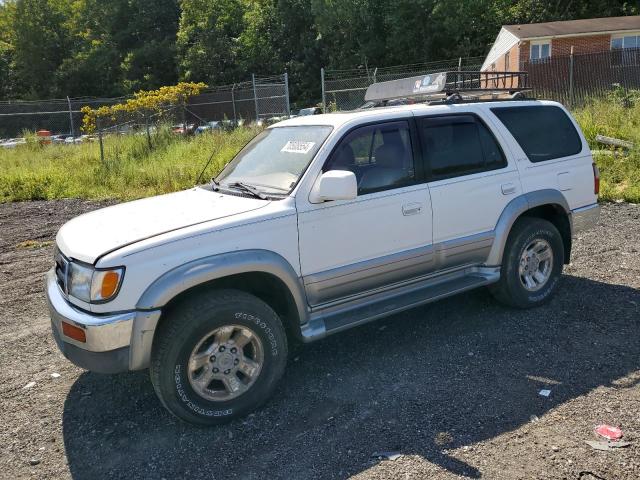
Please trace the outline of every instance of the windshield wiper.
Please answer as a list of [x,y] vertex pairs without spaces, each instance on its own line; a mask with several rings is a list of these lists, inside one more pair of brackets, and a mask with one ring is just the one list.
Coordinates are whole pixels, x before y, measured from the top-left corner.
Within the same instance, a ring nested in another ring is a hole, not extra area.
[[239,189],[252,195],[257,198],[264,200],[268,200],[268,197],[262,193],[262,192],[251,185],[243,182],[233,182],[225,185],[225,186]]

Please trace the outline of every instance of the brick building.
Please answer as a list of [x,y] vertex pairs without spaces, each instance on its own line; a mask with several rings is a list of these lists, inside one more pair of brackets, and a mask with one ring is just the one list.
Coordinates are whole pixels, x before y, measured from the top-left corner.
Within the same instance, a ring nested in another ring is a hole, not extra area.
[[502,27],[493,45],[482,66],[482,71],[521,71],[534,64],[547,62],[556,57],[565,57],[571,54],[572,50],[575,55],[610,52],[612,56],[611,66],[627,65],[637,66],[640,62],[640,16],[616,17],[517,25],[506,25]]

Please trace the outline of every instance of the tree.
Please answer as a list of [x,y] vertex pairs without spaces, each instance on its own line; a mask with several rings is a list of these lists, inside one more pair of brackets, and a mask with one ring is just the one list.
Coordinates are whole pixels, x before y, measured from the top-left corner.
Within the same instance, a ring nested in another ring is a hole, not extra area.
[[488,51],[502,24],[508,24],[638,14],[638,3],[623,0],[397,0],[191,0],[0,0],[0,98],[40,98],[54,96],[117,96],[173,84],[179,80],[200,81],[215,85],[247,80],[251,73],[266,75],[288,71],[290,79],[290,95],[302,104],[316,101],[320,98],[319,68],[348,69],[374,67],[483,55]]
[[15,69],[13,65],[14,52],[13,49],[13,32],[12,25],[13,11],[15,7],[15,3],[7,3],[5,4],[0,4],[0,99],[9,98],[14,98],[15,82]]
[[238,63],[239,44],[238,39],[242,32],[243,24],[244,4],[239,0],[181,0],[181,7],[182,11],[177,36],[177,47],[179,62],[179,69],[182,79],[189,81],[203,81],[212,85],[228,83],[238,80],[240,76],[246,77],[246,74],[241,75]]
[[69,6],[66,1],[28,0],[18,0],[15,4],[12,26],[13,36],[13,65],[16,81],[16,88],[23,96],[35,98],[48,98],[54,90],[52,75],[63,61],[68,50],[69,40],[68,33],[65,28],[65,22],[64,9]]

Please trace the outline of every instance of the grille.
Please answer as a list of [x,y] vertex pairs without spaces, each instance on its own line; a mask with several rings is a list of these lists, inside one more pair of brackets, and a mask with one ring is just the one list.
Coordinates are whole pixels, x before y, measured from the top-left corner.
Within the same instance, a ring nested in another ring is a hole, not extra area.
[[64,293],[68,293],[69,260],[56,248],[55,253],[55,271],[57,282],[61,289]]

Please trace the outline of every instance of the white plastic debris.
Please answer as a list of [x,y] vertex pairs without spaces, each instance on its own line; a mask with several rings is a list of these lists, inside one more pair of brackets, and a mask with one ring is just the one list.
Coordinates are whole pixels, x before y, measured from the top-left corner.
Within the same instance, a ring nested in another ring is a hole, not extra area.
[[55,378],[59,378],[61,375],[59,373],[53,372],[55,373],[51,373],[51,377],[55,379]]
[[549,397],[551,393],[551,390],[545,389],[543,389],[539,391],[539,395],[545,397]]
[[37,382],[33,381],[28,383],[22,388],[25,389],[29,389],[35,386]]
[[377,452],[371,455],[372,458],[376,458],[380,460],[387,460],[394,461],[402,457],[404,455],[398,452]]

